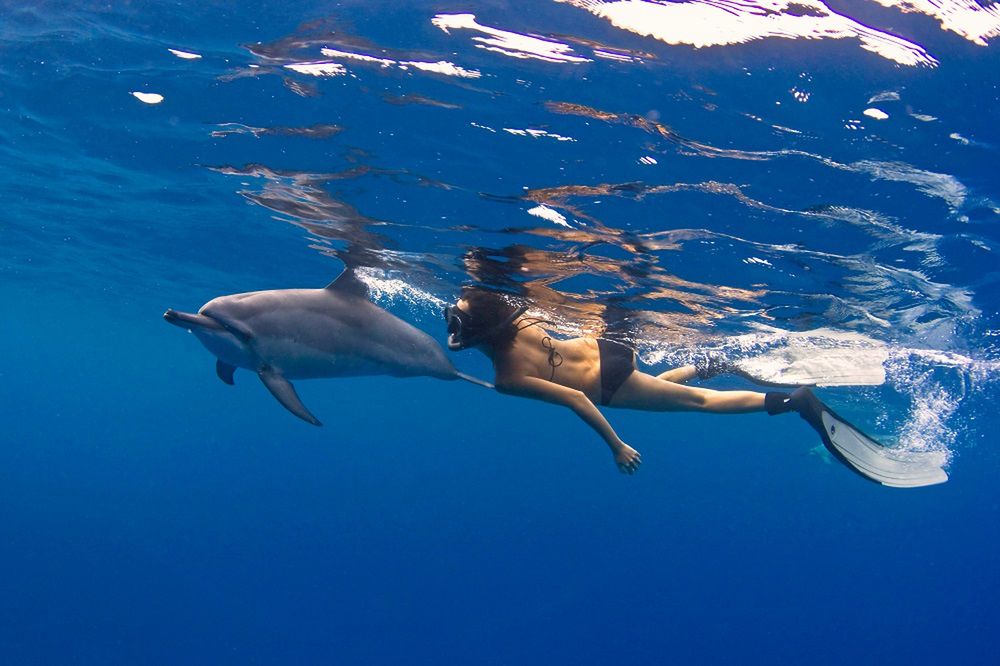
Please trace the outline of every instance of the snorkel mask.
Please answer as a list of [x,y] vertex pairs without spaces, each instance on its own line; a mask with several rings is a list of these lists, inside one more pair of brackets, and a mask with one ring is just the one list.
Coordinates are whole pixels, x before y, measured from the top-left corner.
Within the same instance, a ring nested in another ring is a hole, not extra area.
[[461,310],[454,305],[444,307],[443,312],[447,325],[448,338],[447,345],[450,351],[460,351],[476,345],[483,341],[488,339],[496,332],[508,326],[527,311],[528,306],[521,306],[501,322],[487,330],[474,334],[468,333],[472,326],[472,319],[470,314]]

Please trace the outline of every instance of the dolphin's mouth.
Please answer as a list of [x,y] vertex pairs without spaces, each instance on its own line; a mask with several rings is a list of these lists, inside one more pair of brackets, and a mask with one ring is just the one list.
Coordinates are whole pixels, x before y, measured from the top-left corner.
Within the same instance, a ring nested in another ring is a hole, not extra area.
[[172,309],[167,309],[163,316],[164,320],[173,325],[189,330],[196,328],[222,330],[222,326],[218,322],[211,318],[201,314],[194,314],[176,311]]

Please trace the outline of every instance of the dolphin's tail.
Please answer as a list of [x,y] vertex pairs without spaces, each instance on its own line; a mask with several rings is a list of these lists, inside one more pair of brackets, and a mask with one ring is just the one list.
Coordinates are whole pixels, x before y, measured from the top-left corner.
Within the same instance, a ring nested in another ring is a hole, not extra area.
[[461,379],[483,387],[491,389],[496,387],[490,383],[471,376],[461,372],[456,372],[456,376]]

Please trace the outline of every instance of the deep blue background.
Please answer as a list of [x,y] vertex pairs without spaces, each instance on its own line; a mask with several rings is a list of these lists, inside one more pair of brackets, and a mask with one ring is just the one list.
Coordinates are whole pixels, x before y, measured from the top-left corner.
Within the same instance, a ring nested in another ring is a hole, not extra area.
[[[340,262],[311,250],[304,233],[238,195],[250,177],[220,175],[205,167],[253,163],[311,172],[342,168],[346,145],[370,150],[379,166],[409,168],[463,187],[435,209],[389,177],[331,187],[368,216],[417,224],[483,212],[482,226],[502,228],[514,209],[481,204],[476,191],[510,195],[527,186],[653,179],[636,161],[647,135],[548,114],[514,79],[548,87],[545,97],[638,112],[669,104],[649,90],[700,83],[750,107],[807,69],[826,109],[789,118],[820,134],[840,125],[848,107],[892,84],[943,119],[939,128],[884,129],[913,165],[958,176],[980,198],[1000,197],[996,174],[996,52],[941,32],[931,20],[860,3],[837,7],[922,43],[943,62],[937,70],[901,69],[843,42],[768,42],[717,50],[674,49],[629,35],[569,7],[534,3],[447,2],[377,11],[357,3],[292,3],[266,9],[233,3],[69,7],[46,2],[35,12],[3,3],[0,156],[2,321],[0,381],[0,661],[10,664],[205,663],[601,664],[612,663],[980,663],[998,650],[998,456],[988,434],[998,427],[995,378],[980,376],[960,406],[950,483],[910,492],[878,488],[811,453],[812,435],[799,419],[613,413],[614,424],[646,461],[637,477],[618,476],[600,441],[569,413],[454,383],[370,378],[299,383],[300,395],[327,426],[313,429],[284,412],[249,373],[237,373],[235,389],[218,382],[206,351],[159,318],[166,306],[191,310],[215,295],[260,288],[322,285],[341,269]],[[372,41],[491,67],[493,99],[447,83],[427,82],[422,93],[463,103],[493,126],[524,127],[558,123],[606,147],[546,145],[565,152],[564,172],[524,157],[523,145],[440,118],[448,109],[386,106],[362,86],[396,86],[368,72],[359,83],[324,83],[321,98],[297,98],[276,75],[220,82],[228,67],[255,61],[240,44],[280,39],[309,19],[332,16]],[[954,214],[900,185],[861,183],[853,191],[784,187],[812,165],[676,164],[663,156],[664,182],[728,177],[789,208],[855,200],[904,219],[907,228],[997,241],[988,203]],[[630,73],[594,66],[586,73],[487,55],[429,25],[429,17],[444,12],[475,11],[482,22],[520,31],[569,32],[656,52],[669,66]],[[998,303],[995,259],[960,250],[934,276],[969,289],[982,316],[951,341],[952,348],[991,361]],[[267,127],[335,123],[350,128],[336,140],[207,136],[220,121]],[[726,120],[683,115],[680,101],[670,125],[707,143],[727,144]],[[830,135],[826,148],[843,162],[870,157],[870,142],[840,143]],[[396,312],[441,338],[434,310],[396,306]],[[440,243],[458,253],[462,241],[429,233],[408,240],[421,252]],[[127,94],[145,88],[166,95],[163,105],[147,108]],[[760,149],[779,149],[787,139],[766,133],[742,139]],[[165,54],[166,45],[207,54],[194,65]],[[482,376],[490,368],[470,355],[455,362]],[[946,136],[952,130],[987,145],[965,149]],[[741,84],[741,67],[750,67],[764,84]],[[731,202],[710,201],[723,216]]]

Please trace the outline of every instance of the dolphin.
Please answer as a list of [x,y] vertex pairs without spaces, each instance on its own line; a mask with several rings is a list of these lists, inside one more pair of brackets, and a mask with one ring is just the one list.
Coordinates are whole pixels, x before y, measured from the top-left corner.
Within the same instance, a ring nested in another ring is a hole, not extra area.
[[428,376],[448,380],[462,379],[493,389],[491,384],[459,372],[446,357],[441,347],[432,337],[372,303],[366,286],[348,268],[325,288],[258,291],[217,297],[204,305],[196,315],[168,309],[163,316],[166,321],[192,332],[217,359],[216,373],[223,382],[233,385],[235,369],[243,368],[256,373],[275,398],[294,415],[313,425],[322,425],[303,404],[289,380],[369,375]]

